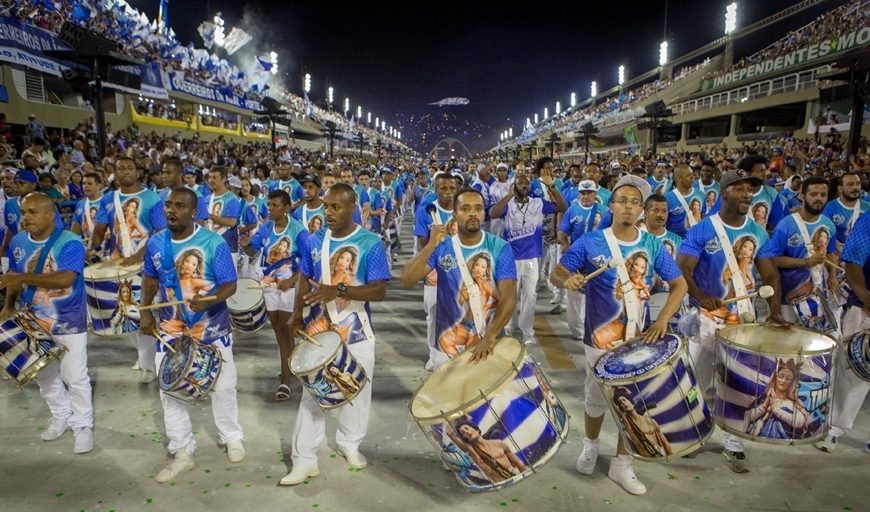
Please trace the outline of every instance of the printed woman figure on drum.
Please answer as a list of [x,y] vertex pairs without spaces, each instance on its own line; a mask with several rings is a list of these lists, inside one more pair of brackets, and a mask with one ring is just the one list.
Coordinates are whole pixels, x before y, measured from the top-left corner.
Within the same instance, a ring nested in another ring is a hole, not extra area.
[[623,387],[613,389],[612,400],[616,405],[622,425],[623,433],[627,435],[631,443],[639,455],[645,457],[663,457],[674,454],[670,444],[663,434],[659,425],[653,418],[647,417],[637,412],[635,403],[627,389]]
[[794,431],[799,431],[805,427],[810,419],[808,412],[797,395],[797,385],[799,381],[799,371],[793,359],[785,360],[779,359],[777,369],[771,377],[763,393],[754,406],[744,413],[744,427],[747,434],[763,437],[769,439],[799,439],[803,436]]
[[446,433],[453,443],[461,450],[465,452],[493,483],[499,483],[524,472],[527,468],[504,441],[484,438],[478,425],[469,419],[463,418],[451,424],[447,422]]
[[139,306],[134,297],[131,281],[127,280],[121,282],[119,286],[117,306],[111,317],[110,323],[114,330],[114,334],[122,334],[128,332],[133,332],[139,330],[139,318],[140,320]]
[[343,372],[334,364],[331,363],[327,365],[327,371],[324,375],[325,379],[337,387],[345,397],[350,398],[354,396],[360,389],[360,383],[348,372]]

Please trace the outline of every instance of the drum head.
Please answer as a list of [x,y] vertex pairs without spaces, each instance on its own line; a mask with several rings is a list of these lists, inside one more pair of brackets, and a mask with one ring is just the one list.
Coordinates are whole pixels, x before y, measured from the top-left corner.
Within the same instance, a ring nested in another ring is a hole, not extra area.
[[162,390],[166,391],[171,389],[176,382],[187,375],[192,351],[192,339],[187,336],[182,336],[172,344],[176,351],[167,353],[164,358],[159,369],[160,375],[159,383]]
[[292,373],[303,374],[315,369],[323,367],[326,363],[332,360],[342,342],[341,337],[336,331],[328,330],[310,336],[324,346],[319,347],[315,344],[304,340],[304,338],[297,338],[297,346],[291,355],[290,365]]
[[524,345],[515,338],[505,337],[499,340],[494,348],[494,353],[485,360],[477,364],[468,364],[471,356],[471,350],[466,350],[451,359],[433,372],[417,391],[412,399],[410,410],[412,416],[419,421],[426,421],[435,418],[443,418],[448,419],[457,412],[462,413],[485,397],[495,392],[516,373],[526,353]]
[[757,324],[742,324],[726,328],[719,332],[718,338],[725,343],[754,353],[778,355],[813,355],[829,353],[833,351],[837,342],[832,338],[819,332],[801,327],[783,328]]
[[85,279],[91,281],[114,280],[122,278],[128,278],[140,274],[145,264],[141,262],[137,264],[128,266],[121,266],[119,260],[111,260],[90,265],[84,268],[83,275]]
[[678,336],[666,333],[664,337],[649,344],[644,343],[640,337],[620,345],[604,354],[595,364],[594,370],[597,378],[604,381],[616,381],[636,378],[651,372],[670,361],[680,350],[682,343]]
[[259,283],[253,279],[247,278],[240,278],[237,283],[237,290],[232,296],[227,299],[227,307],[233,311],[249,311],[254,309],[263,298],[263,292],[261,288],[253,289],[249,289],[248,286],[259,286]]

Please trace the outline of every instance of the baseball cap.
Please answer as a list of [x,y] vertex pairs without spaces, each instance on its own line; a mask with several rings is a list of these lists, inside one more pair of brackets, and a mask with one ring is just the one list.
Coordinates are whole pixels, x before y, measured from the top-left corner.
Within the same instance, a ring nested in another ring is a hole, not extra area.
[[227,184],[229,187],[240,188],[242,187],[241,179],[237,176],[233,175],[228,178]]
[[509,167],[507,164],[503,163],[499,163],[498,165],[497,163],[496,169],[502,169],[500,168],[509,169]]
[[183,174],[186,175],[197,175],[197,173],[196,169],[191,167],[188,167],[184,169]]
[[308,174],[300,177],[298,180],[301,184],[307,183],[311,183],[315,184],[318,188],[322,186],[319,178],[316,175]]
[[727,172],[720,181],[720,189],[724,190],[727,187],[740,182],[749,181],[751,185],[756,186],[762,185],[764,183],[762,179],[752,176],[744,170],[740,169],[736,169]]
[[578,193],[586,191],[593,191],[591,192],[597,191],[599,187],[598,187],[593,180],[582,180],[578,185]]
[[15,181],[23,181],[36,184],[38,181],[37,176],[33,173],[27,170],[19,170],[15,176]]
[[643,202],[650,196],[650,185],[646,181],[635,175],[625,175],[617,182],[612,191],[613,195],[620,188],[624,186],[630,186],[635,188],[641,193]]

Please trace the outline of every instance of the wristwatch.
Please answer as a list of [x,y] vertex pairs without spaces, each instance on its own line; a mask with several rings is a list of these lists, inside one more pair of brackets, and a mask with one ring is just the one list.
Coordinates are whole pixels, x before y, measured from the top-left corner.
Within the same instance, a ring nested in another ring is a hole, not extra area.
[[340,283],[336,285],[336,287],[338,291],[338,297],[343,297],[347,294],[348,288],[346,284],[344,283]]

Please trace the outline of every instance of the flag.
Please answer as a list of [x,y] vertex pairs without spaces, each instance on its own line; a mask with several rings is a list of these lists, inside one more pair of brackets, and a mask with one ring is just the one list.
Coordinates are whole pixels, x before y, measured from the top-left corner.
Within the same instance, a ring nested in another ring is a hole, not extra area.
[[158,28],[161,34],[165,32],[167,28],[169,23],[168,18],[168,0],[160,0],[160,4],[159,9],[157,22]]
[[223,45],[229,56],[231,55],[253,39],[251,36],[241,29],[234,27],[225,38]]
[[306,106],[306,115],[312,115],[313,111],[307,92],[306,90],[304,93],[305,104]]
[[197,30],[203,40],[204,44],[207,49],[211,49],[214,44],[214,39],[215,27],[214,23],[208,22],[202,22],[199,26]]
[[352,117],[350,121],[348,132],[352,133],[355,122],[355,115],[352,115]]

